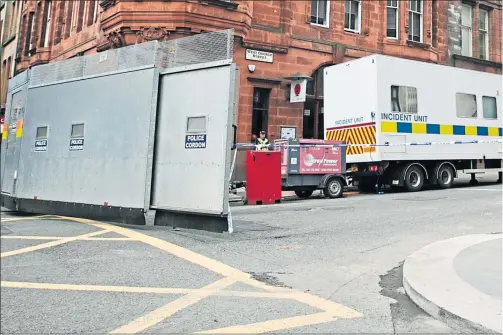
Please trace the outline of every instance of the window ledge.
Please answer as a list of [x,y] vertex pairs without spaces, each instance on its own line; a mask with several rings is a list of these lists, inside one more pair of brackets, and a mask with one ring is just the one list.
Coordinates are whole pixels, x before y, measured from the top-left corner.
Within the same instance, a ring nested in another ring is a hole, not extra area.
[[16,35],[17,34],[13,34],[13,35],[6,39],[2,44],[3,47],[4,45],[4,47],[15,39]]
[[502,67],[502,63],[482,59],[478,58],[454,54],[453,56],[454,60],[460,60],[472,63],[477,64],[488,66],[501,69]]
[[100,2],[100,6],[105,10],[114,6],[116,2],[116,0],[101,0]]
[[230,10],[235,10],[238,8],[239,4],[235,2],[222,0],[198,0],[201,4],[206,5],[223,8]]
[[344,32],[358,35],[362,35],[361,32],[362,31],[349,29],[348,28],[344,28]]
[[251,82],[267,84],[274,85],[279,85],[281,84],[283,80],[279,78],[273,78],[255,77],[248,77],[247,79]]
[[327,25],[319,24],[308,21],[309,24],[314,27],[319,28],[323,28],[328,29],[330,28],[329,25]]
[[418,42],[410,40],[407,40],[406,44],[412,47],[415,47],[425,49],[429,49],[430,47],[430,45],[422,42]]

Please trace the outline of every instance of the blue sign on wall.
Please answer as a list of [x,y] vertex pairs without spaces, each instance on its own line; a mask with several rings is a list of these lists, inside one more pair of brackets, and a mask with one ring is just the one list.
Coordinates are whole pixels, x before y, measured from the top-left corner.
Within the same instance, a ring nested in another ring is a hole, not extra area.
[[206,134],[200,134],[198,135],[186,135],[185,138],[185,148],[187,149],[206,148]]

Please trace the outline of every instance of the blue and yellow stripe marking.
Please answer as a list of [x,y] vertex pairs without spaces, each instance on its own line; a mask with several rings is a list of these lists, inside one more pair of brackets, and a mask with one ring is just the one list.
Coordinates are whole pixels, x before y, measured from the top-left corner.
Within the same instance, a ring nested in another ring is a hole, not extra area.
[[472,126],[456,125],[433,124],[425,123],[413,123],[389,121],[381,121],[381,132],[388,133],[420,134],[443,135],[481,136],[496,137],[503,137],[503,128],[499,127]]

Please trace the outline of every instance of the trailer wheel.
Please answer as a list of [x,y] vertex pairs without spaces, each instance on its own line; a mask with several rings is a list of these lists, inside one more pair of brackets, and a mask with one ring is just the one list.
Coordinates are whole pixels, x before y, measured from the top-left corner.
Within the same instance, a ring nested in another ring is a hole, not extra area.
[[341,179],[337,177],[331,177],[327,182],[323,190],[324,195],[329,198],[338,198],[342,197],[343,193],[343,183]]
[[439,169],[438,174],[438,184],[441,189],[446,189],[450,188],[453,184],[454,178],[454,173],[453,169],[449,166],[448,165],[444,165]]
[[314,190],[296,190],[294,191],[297,196],[297,197],[302,198],[308,198],[312,195],[313,191]]
[[406,189],[411,192],[416,192],[421,190],[424,183],[424,174],[420,167],[418,166],[411,166],[408,170],[406,174],[404,182],[405,186]]

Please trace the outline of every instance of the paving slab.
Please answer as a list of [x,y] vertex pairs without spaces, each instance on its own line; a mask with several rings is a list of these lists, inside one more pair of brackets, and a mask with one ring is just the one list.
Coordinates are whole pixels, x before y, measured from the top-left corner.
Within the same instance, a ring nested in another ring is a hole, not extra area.
[[415,252],[405,260],[403,274],[403,282],[405,290],[411,299],[421,308],[434,317],[442,320],[455,329],[486,333],[491,332],[502,333],[502,300],[501,296],[502,260],[501,248],[502,240],[502,234],[478,234],[457,237],[433,243]]

